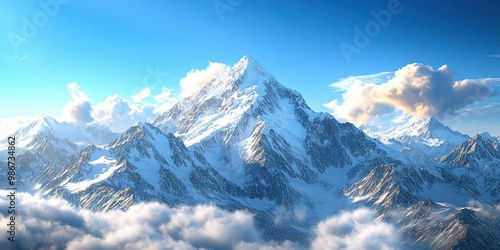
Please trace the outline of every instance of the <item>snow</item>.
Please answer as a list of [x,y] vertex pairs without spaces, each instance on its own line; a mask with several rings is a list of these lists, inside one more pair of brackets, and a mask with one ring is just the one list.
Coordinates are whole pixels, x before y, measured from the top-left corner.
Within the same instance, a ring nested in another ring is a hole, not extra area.
[[92,144],[102,145],[109,144],[117,135],[109,130],[108,128],[103,125],[94,124],[83,126],[78,126],[70,124],[66,122],[59,122],[55,119],[47,115],[43,115],[31,123],[19,129],[14,133],[17,139],[17,146],[21,148],[25,148],[37,134],[43,134],[41,133],[49,134],[57,138],[68,140],[76,145],[85,146]]
[[86,167],[90,170],[80,177],[80,181],[72,182],[67,181],[62,183],[61,186],[65,187],[68,190],[73,193],[77,193],[86,189],[92,185],[103,181],[107,179],[112,176],[115,171],[121,167],[121,165],[116,165],[116,160],[114,157],[110,156],[108,152],[99,150],[92,156],[96,160],[89,161]]

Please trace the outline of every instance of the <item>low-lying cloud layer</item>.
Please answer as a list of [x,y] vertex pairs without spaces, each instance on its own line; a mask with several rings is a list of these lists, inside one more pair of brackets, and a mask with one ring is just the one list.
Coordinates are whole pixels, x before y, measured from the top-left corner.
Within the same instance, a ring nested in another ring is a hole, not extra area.
[[348,86],[344,79],[340,84],[331,84],[337,88],[341,87],[346,91],[342,96],[342,101],[335,100],[323,105],[333,111],[334,116],[358,124],[365,123],[376,117],[400,111],[415,118],[434,117],[442,118],[456,115],[458,111],[469,105],[490,97],[494,96],[498,93],[492,89],[492,84],[500,82],[500,78],[466,79],[458,81],[453,80],[453,73],[446,64],[435,70],[430,66],[414,63],[405,66],[395,72],[392,78],[383,83],[363,82],[363,78],[352,81],[352,85]]
[[[94,212],[74,208],[65,201],[45,198],[27,193],[18,193],[16,199],[18,210],[16,221],[16,242],[12,243],[5,237],[0,238],[0,249],[8,249],[14,246],[20,249],[197,249],[201,248],[218,249],[302,249],[306,248],[321,249],[341,248],[348,249],[393,249],[399,246],[397,240],[398,234],[395,228],[386,223],[376,222],[374,212],[364,208],[334,216],[320,223],[315,227],[311,246],[302,246],[291,241],[279,242],[264,242],[254,223],[253,213],[241,210],[230,212],[211,205],[183,206],[172,208],[164,204],[154,203],[138,204],[125,211]],[[7,225],[9,221],[5,209],[0,215],[0,224]],[[0,207],[8,207],[7,199],[1,199]],[[7,196],[6,191],[0,191],[0,195]]]
[[[203,247],[217,249],[231,249],[239,243],[262,243],[258,233],[253,224],[253,215],[246,211],[227,212],[212,205],[185,206],[173,208],[157,203],[140,204],[133,206],[127,211],[113,211],[105,213],[77,210],[64,201],[53,199],[46,199],[24,193],[17,195],[21,200],[19,205],[16,231],[16,243],[9,242],[6,237],[0,238],[0,246],[4,249],[15,244],[21,249],[49,249],[53,248],[82,249],[194,249]],[[5,213],[0,216],[0,223],[4,225],[9,223]],[[8,207],[6,199],[2,199],[0,206]]]
[[348,250],[367,249],[399,249],[402,247],[399,242],[399,234],[395,227],[387,223],[381,222],[376,222],[376,216],[375,212],[365,208],[343,212],[339,215],[326,220],[320,223],[315,229],[316,237],[312,243],[312,249],[318,250],[323,249],[344,249]]

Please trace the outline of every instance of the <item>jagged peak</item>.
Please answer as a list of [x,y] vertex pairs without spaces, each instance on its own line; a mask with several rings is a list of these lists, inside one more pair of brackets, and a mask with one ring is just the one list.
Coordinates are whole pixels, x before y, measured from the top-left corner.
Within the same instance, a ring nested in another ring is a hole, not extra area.
[[489,132],[485,131],[479,133],[475,136],[476,137],[474,138],[479,137],[493,141],[497,141],[498,140],[497,138],[490,135]]
[[130,141],[137,140],[157,140],[154,138],[158,135],[165,135],[160,129],[149,123],[145,122],[138,122],[133,126],[128,129],[124,132],[112,143],[112,147],[120,146]]
[[249,55],[244,55],[236,64],[235,63],[231,69],[232,72],[240,76],[252,76],[271,77],[271,76],[259,62],[251,56]]
[[59,124],[59,123],[56,119],[49,115],[45,114],[44,114],[42,115],[41,115],[39,119],[38,120],[38,121],[42,121],[48,123],[52,123]]
[[244,55],[237,63],[233,65],[233,68],[238,69],[245,69],[258,68],[262,68],[261,64],[255,59],[251,56],[247,54],[248,55]]
[[410,122],[409,125],[412,126],[429,129],[434,128],[447,128],[445,125],[440,122],[437,118],[433,117],[425,117],[413,122]]

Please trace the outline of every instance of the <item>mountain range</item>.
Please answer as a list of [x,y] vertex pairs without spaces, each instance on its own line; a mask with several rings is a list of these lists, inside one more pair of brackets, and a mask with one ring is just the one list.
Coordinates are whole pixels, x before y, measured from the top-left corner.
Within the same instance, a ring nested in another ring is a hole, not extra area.
[[[76,126],[45,116],[14,133],[19,140],[18,166],[25,189],[33,189],[48,196],[62,198],[79,207],[96,211],[125,210],[136,203],[156,201],[174,206],[211,203],[228,210],[245,209],[255,214],[255,223],[266,241],[293,241],[305,247],[309,244],[312,227],[325,218],[340,211],[366,206],[377,211],[380,220],[393,223],[403,230],[402,240],[411,247],[438,249],[500,249],[500,210],[500,155],[499,140],[486,132],[470,137],[450,129],[434,118],[427,118],[387,130],[378,131],[366,126],[358,128],[352,124],[339,122],[332,115],[312,111],[299,93],[282,85],[252,57],[244,56],[229,71],[221,71],[197,92],[181,100],[151,123],[139,123],[119,135],[100,125]],[[272,219],[278,207],[290,211],[300,208],[307,210],[307,217],[291,218],[285,223],[277,223]],[[471,205],[471,200],[482,207]]]

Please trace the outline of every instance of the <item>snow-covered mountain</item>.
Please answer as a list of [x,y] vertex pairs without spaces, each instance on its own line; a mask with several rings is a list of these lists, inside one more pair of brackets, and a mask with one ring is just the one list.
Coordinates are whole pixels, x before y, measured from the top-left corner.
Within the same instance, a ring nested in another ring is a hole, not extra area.
[[419,158],[434,159],[448,153],[461,143],[469,139],[468,136],[455,131],[444,125],[432,116],[431,118],[425,118],[399,126],[396,126],[388,129],[380,130],[376,130],[365,125],[360,127],[366,133],[395,149]]
[[[101,211],[113,209],[125,209],[138,202],[158,201],[172,205],[210,203],[228,209],[245,209],[255,214],[255,221],[265,240],[283,241],[287,239],[307,246],[313,226],[323,219],[342,210],[349,210],[359,206],[368,206],[380,212],[380,219],[393,222],[404,230],[404,240],[428,248],[441,248],[445,249],[477,247],[495,249],[498,245],[493,236],[500,235],[497,218],[488,221],[481,209],[468,205],[470,200],[493,207],[500,202],[498,166],[492,166],[488,173],[455,166],[453,160],[473,152],[475,156],[467,159],[483,159],[483,151],[492,157],[488,162],[495,161],[499,145],[480,136],[471,139],[451,130],[433,118],[415,122],[392,132],[386,143],[403,145],[396,149],[370,137],[350,123],[340,123],[331,115],[312,111],[299,93],[283,86],[255,60],[246,55],[228,70],[222,70],[198,91],[180,101],[151,124],[137,124],[115,138],[111,133],[108,141],[99,141],[106,132],[96,138],[86,137],[89,141],[65,135],[65,125],[46,119],[26,131],[41,127],[51,127],[50,133],[23,132],[34,139],[27,144],[33,145],[32,152],[49,148],[48,152],[59,152],[49,147],[60,146],[68,150],[64,164],[47,163],[44,171],[36,172],[40,191],[50,196],[61,197],[80,207]],[[308,210],[307,214],[300,218],[289,218],[286,223],[276,223],[274,218],[278,208],[285,211]],[[438,162],[424,154],[416,154],[417,150],[443,150],[442,156],[458,146],[456,153]],[[35,138],[39,134],[51,135],[47,139]],[[473,139],[478,146],[468,146]],[[49,159],[33,158],[35,162]],[[489,213],[499,213],[494,208]],[[425,145],[426,149],[413,145]]]
[[488,133],[490,132],[484,131],[480,133],[479,134],[477,134],[483,138],[490,140],[494,142],[500,142],[499,138],[500,138],[500,137],[496,137],[493,136]]
[[455,149],[448,154],[442,157],[440,161],[450,164],[455,167],[470,168],[470,169],[483,170],[490,168],[500,168],[500,146],[496,139],[483,132],[484,133],[478,134],[469,140],[461,144]]
[[[100,145],[108,144],[116,138],[117,134],[112,132],[106,127],[102,125],[96,125],[78,126],[70,124],[66,122],[61,123],[47,115],[43,115],[29,124],[17,130],[14,134],[16,138],[17,158],[18,173],[23,181],[18,183],[36,183],[41,179],[47,178],[57,173],[68,160],[70,156],[89,145],[93,144]],[[1,145],[7,145],[5,142]]]

